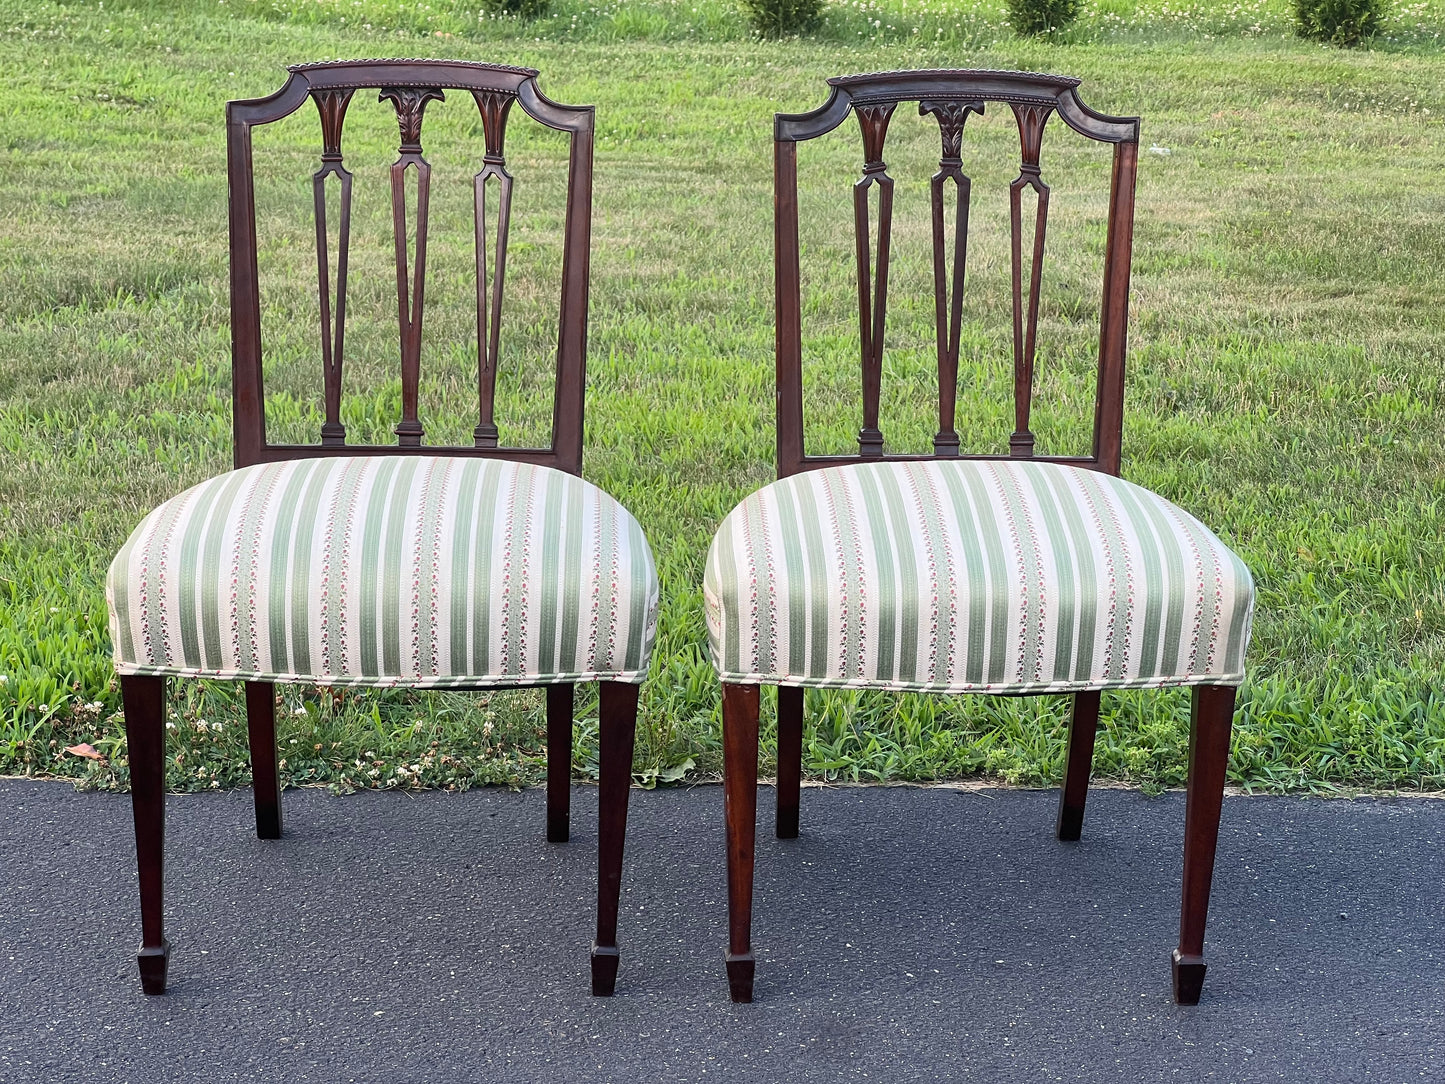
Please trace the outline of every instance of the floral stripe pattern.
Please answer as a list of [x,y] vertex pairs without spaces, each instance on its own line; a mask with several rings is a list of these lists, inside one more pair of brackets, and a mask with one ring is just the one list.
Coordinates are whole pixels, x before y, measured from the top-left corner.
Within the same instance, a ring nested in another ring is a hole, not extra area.
[[[652,555],[638,523],[621,505],[587,482],[551,468],[476,458],[379,456],[301,460],[246,468],[206,481],[156,508],[135,530],[110,568],[106,586],[117,672],[344,685],[478,686],[611,680],[640,684],[648,669],[656,624],[658,584]],[[209,631],[218,614],[231,625],[227,636]]]
[[1239,685],[1254,605],[1253,579],[1243,562],[1194,517],[1147,490],[1106,474],[1058,464],[1021,461],[937,460],[849,464],[800,473],[750,495],[722,523],[707,557],[704,596],[712,660],[725,681],[945,692],[1021,693],[1192,684]]

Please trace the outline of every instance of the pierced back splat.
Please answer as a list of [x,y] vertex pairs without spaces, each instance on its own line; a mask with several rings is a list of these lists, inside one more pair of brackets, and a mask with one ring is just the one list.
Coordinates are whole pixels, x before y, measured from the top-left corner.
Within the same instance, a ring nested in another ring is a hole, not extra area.
[[[1039,162],[1043,131],[1052,110],[1046,105],[1011,103],[1018,125],[1021,144],[1021,168],[1019,176],[1010,185],[1011,260],[1013,314],[1015,429],[1010,438],[1010,454],[1017,457],[1033,457],[1035,438],[1030,429],[1030,419],[1038,314],[1050,188],[1041,179]],[[1022,276],[1022,192],[1025,187],[1033,188],[1037,198],[1026,318],[1021,294]]]
[[[500,328],[513,183],[513,177],[506,169],[504,153],[505,125],[515,96],[494,92],[473,91],[473,95],[482,118],[486,151],[483,168],[474,176],[474,200],[477,302],[479,422],[473,434],[476,447],[495,448],[498,444],[499,433],[494,421],[495,385],[500,343]],[[499,201],[489,320],[487,290],[487,231],[486,188],[488,180],[494,178],[497,182]]]
[[[322,444],[335,446],[345,445],[345,430],[339,418],[342,379],[352,186],[352,175],[343,165],[341,142],[344,119],[353,91],[349,89],[332,89],[312,92],[312,97],[317,106],[323,131],[323,151],[320,167],[313,177],[324,388],[325,419],[321,432]],[[334,314],[331,280],[329,272],[326,180],[331,174],[337,177],[340,190]]]
[[[910,460],[950,457],[992,459],[1034,455],[1030,416],[1049,190],[1040,177],[1039,160],[1044,126],[1053,113],[1078,135],[1115,146],[1105,263],[1093,445],[1091,455],[1047,455],[1038,459],[1119,473],[1125,348],[1139,120],[1109,117],[1090,110],[1077,96],[1078,79],[1018,72],[937,70],[889,72],[833,78],[830,99],[812,112],[775,116],[775,253],[778,471],[781,476],[853,460],[854,456],[809,456],[803,447],[801,263],[796,144],[827,134],[856,112],[865,144],[864,176],[854,184],[864,422],[859,438],[859,457]],[[955,421],[971,187],[962,162],[962,138],[968,113],[982,113],[988,101],[1009,103],[1019,125],[1022,153],[1020,175],[1010,186],[1015,423],[1007,455],[962,453]],[[939,426],[929,455],[885,454],[878,419],[894,184],[882,161],[883,141],[897,104],[917,101],[920,115],[933,115],[939,124],[942,147],[938,172],[931,177],[932,232],[939,389]],[[1023,292],[1022,189],[1032,188],[1037,198],[1027,304]],[[879,224],[876,271],[870,257],[868,191],[879,188]],[[953,253],[949,255],[946,189],[950,180],[955,186]]]
[[[878,423],[882,359],[885,325],[894,181],[888,174],[882,156],[888,124],[896,103],[862,106],[855,109],[862,133],[865,163],[861,177],[854,185],[855,232],[863,394],[863,425],[858,437],[860,456],[871,457],[882,456],[883,439]],[[879,217],[876,272],[870,257],[869,189],[875,186],[879,192]]]
[[[934,114],[940,127],[941,147],[939,171],[931,177],[933,259],[939,391],[939,429],[932,442],[936,456],[958,456],[960,443],[955,424],[959,349],[971,189],[971,179],[962,171],[961,150],[963,130],[969,112],[984,114],[984,102],[920,101],[919,116]],[[948,268],[946,232],[945,183],[951,179],[955,186],[954,250],[951,277]]]
[[[430,100],[444,100],[444,92],[433,87],[382,87],[378,100],[391,100],[396,111],[401,137],[398,160],[390,167],[396,261],[399,331],[401,348],[402,418],[395,430],[400,445],[420,446],[424,431],[417,415],[418,392],[431,169],[422,152],[421,131],[425,108]],[[415,231],[415,253],[410,291],[408,287],[408,228],[406,208],[406,171],[415,168],[417,188]]]
[[[269,97],[227,103],[227,133],[231,258],[232,390],[236,465],[333,455],[438,453],[507,459],[554,467],[578,475],[581,469],[590,248],[594,110],[555,104],[539,91],[533,69],[461,61],[372,60],[293,65],[287,83]],[[325,410],[320,444],[272,444],[266,439],[252,129],[290,116],[311,99],[320,113],[323,139],[322,166],[313,174]],[[512,189],[503,154],[505,124],[514,104],[533,120],[570,136],[551,442],[544,448],[499,447],[493,406]],[[427,104],[444,101],[447,89],[471,93],[481,113],[486,145],[482,168],[472,179],[476,210],[479,418],[472,443],[463,447],[424,446],[417,405],[424,305],[431,169],[422,153],[421,132]],[[340,416],[348,278],[352,176],[342,164],[341,129],[356,90],[372,89],[395,110],[401,138],[398,158],[390,167],[402,384],[402,416],[396,428],[398,444],[372,447],[348,444]],[[340,187],[334,286],[328,232],[327,186]],[[495,250],[488,248],[486,187],[490,182],[499,190]],[[415,175],[415,218],[408,216],[407,186]]]

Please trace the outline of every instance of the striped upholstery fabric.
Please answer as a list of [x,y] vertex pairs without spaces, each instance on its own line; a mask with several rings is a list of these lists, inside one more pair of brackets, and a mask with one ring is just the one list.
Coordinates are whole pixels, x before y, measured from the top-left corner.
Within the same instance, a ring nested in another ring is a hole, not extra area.
[[1079,468],[1033,461],[937,461],[857,463],[810,471],[774,483],[745,499],[722,523],[707,558],[704,591],[712,658],[724,681],[936,691],[1016,693],[1197,683],[1239,684],[1252,613],[1254,585],[1244,564],[1196,519],[1167,501],[1124,480]]
[[154,510],[135,530],[112,564],[106,584],[116,667],[121,674],[168,674],[343,685],[487,685],[611,680],[639,683],[647,671],[655,627],[658,586],[651,553],[639,525],[624,508],[590,483],[549,468],[479,458],[380,455],[311,459],[246,467],[197,485]]

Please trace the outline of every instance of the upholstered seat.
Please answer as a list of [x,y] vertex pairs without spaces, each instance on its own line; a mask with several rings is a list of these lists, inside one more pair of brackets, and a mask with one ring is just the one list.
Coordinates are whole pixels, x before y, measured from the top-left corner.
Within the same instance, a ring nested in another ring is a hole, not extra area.
[[946,692],[1024,693],[1205,683],[1240,684],[1254,598],[1251,576],[1241,560],[1195,518],[1162,498],[1115,476],[1053,462],[942,460],[856,463],[797,473],[750,495],[724,520],[707,558],[704,588],[711,652],[723,681]]
[[436,686],[616,681],[638,683],[645,677],[655,628],[658,584],[649,547],[635,518],[598,488],[560,470],[500,460],[438,456],[378,455],[305,459],[245,467],[197,485],[155,509],[135,530],[111,566],[107,587],[117,672],[330,684]]

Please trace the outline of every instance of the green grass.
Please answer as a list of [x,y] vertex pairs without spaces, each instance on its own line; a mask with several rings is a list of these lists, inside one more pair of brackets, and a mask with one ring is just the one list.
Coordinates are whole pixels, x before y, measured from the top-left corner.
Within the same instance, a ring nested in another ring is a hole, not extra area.
[[[153,505],[230,464],[223,101],[274,91],[286,62],[351,55],[442,55],[536,65],[552,98],[597,105],[598,129],[586,473],[638,515],[655,548],[663,590],[658,650],[644,694],[636,770],[645,783],[718,771],[718,687],[705,658],[699,581],[711,530],[741,496],[772,478],[771,113],[816,106],[834,73],[915,66],[1013,67],[1078,74],[1095,109],[1144,117],[1133,304],[1124,474],[1194,511],[1244,556],[1259,583],[1259,611],[1233,749],[1232,781],[1263,789],[1445,788],[1445,132],[1445,8],[1397,6],[1374,50],[1337,51],[1291,38],[1287,3],[1095,3],[1059,42],[1017,41],[1002,24],[1001,6],[895,1],[836,4],[814,40],[756,43],[730,4],[557,0],[552,17],[532,25],[480,16],[471,4],[279,0],[58,4],[0,0],[0,283],[0,772],[72,775],[93,786],[124,785],[124,740],[105,627],[103,571],[128,532]],[[537,694],[333,693],[286,688],[281,737],[289,781],[352,788],[535,780],[544,742]],[[1014,783],[1051,783],[1060,770],[1066,700],[809,694],[808,770],[831,779],[870,780],[982,776]],[[1037,417],[1046,447],[1076,451],[1086,439],[1106,157],[1050,128],[1043,166],[1054,188]],[[320,147],[313,115],[302,112],[258,139],[270,422],[276,435],[311,440],[320,421],[306,181]],[[858,160],[851,124],[803,154],[810,447],[845,451],[858,423],[846,189]],[[383,171],[396,149],[390,108],[357,101],[345,139],[358,194],[345,418],[354,437],[385,437],[399,397]],[[510,441],[542,436],[563,145],[515,119],[508,149],[519,182],[500,418]],[[422,406],[434,440],[470,434],[467,177],[480,135],[472,115],[451,101],[428,110],[427,147],[438,172]],[[997,451],[1007,440],[1008,321],[1003,197],[1018,147],[1006,111],[968,128],[976,195],[963,413],[975,448]],[[937,148],[923,121],[899,112],[888,143],[899,203],[883,426],[895,448],[925,448],[933,389],[924,184]],[[1183,781],[1188,698],[1177,692],[1108,696],[1096,774],[1153,788]],[[237,690],[224,684],[174,683],[171,785],[193,789],[245,783],[248,772]],[[595,772],[595,699],[580,698],[576,772]],[[104,762],[63,754],[75,742],[92,743]]]

